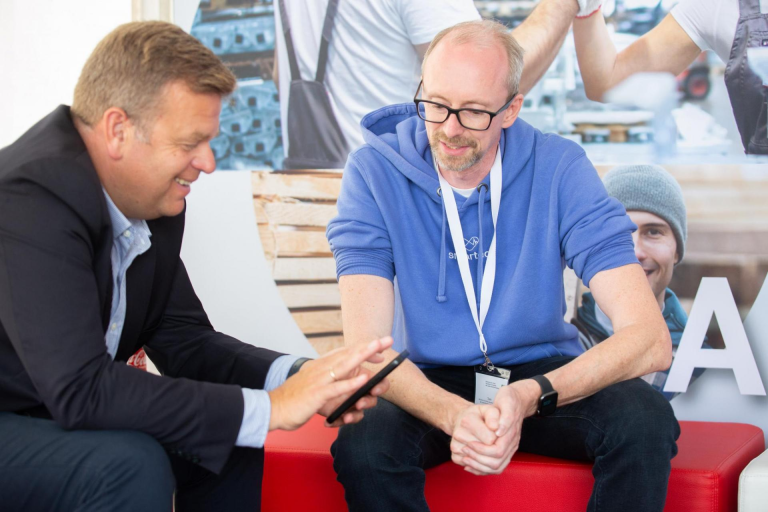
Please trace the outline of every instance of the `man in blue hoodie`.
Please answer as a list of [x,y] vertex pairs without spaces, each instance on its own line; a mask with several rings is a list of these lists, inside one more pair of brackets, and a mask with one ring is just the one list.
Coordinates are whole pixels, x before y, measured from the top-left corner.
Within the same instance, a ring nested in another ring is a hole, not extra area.
[[[366,144],[351,154],[344,173],[336,218],[329,223],[327,233],[337,264],[346,344],[354,344],[392,333],[398,346],[408,348],[412,357],[390,376],[390,389],[360,424],[343,427],[333,448],[334,465],[351,511],[428,511],[423,492],[426,468],[451,460],[476,475],[500,473],[517,450],[553,456],[594,461],[595,486],[588,510],[662,510],[679,427],[667,400],[637,377],[670,366],[670,335],[632,246],[633,225],[620,203],[610,197],[580,146],[554,135],[542,134],[517,117],[524,99],[518,93],[523,51],[502,25],[486,20],[462,23],[440,33],[432,42],[423,62],[423,81],[414,104],[395,105],[370,113],[361,123]],[[611,320],[616,334],[584,353],[575,327],[564,321],[565,305],[562,274],[566,263],[590,287],[597,303]]]
[[[681,262],[684,255],[687,236],[687,215],[681,188],[673,176],[659,165],[629,165],[614,168],[606,174],[603,181],[609,196],[619,200],[638,229],[633,235],[635,254],[646,275],[670,333],[673,353],[677,349],[687,322],[687,315],[674,292],[668,288],[674,273],[674,267]],[[609,319],[597,304],[591,292],[586,292],[582,298],[582,302],[572,322],[579,330],[579,337],[585,349],[589,349],[611,336],[613,328]],[[641,377],[670,401],[678,393],[662,392],[669,370],[651,373]],[[696,379],[703,371],[699,369],[693,374]]]

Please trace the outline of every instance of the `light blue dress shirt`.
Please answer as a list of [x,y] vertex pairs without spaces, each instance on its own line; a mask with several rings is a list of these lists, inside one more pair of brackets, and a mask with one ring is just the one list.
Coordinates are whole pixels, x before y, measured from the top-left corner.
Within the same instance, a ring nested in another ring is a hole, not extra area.
[[[107,205],[113,229],[113,244],[111,254],[113,285],[113,293],[110,320],[105,336],[105,341],[109,355],[114,359],[119,343],[126,315],[126,275],[128,269],[136,257],[146,252],[151,246],[151,232],[145,220],[130,220],[119,210],[104,189]],[[244,412],[240,430],[236,442],[236,446],[259,448],[263,446],[268,430],[271,411],[271,404],[268,393],[285,382],[288,372],[299,356],[285,355],[275,360],[271,366],[266,377],[264,390],[243,388]]]

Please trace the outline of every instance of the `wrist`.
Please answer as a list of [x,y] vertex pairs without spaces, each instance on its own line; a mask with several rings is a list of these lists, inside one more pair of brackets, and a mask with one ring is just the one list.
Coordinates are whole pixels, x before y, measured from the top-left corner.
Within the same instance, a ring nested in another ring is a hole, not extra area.
[[530,417],[535,415],[537,411],[538,401],[541,394],[541,389],[536,381],[529,379],[522,379],[524,380],[517,381],[509,385],[517,394],[520,401],[525,418]]
[[597,13],[601,11],[602,6],[600,3],[597,7],[588,11],[580,11],[575,18],[577,20],[584,20],[592,17]]
[[286,380],[295,374],[298,373],[305,363],[313,360],[310,358],[303,357],[296,360],[290,368],[287,374]]
[[269,399],[270,405],[270,410],[268,427],[268,431],[272,431],[281,428],[280,421],[280,408],[279,391],[273,390],[268,392]]
[[441,405],[440,409],[443,413],[436,426],[451,437],[460,416],[469,408],[473,405],[473,404],[456,395],[451,395],[451,399],[446,403]]

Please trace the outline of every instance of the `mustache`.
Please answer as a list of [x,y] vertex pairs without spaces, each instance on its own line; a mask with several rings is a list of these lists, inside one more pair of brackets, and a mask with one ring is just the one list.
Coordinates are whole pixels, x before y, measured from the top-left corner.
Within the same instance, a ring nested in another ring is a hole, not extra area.
[[477,148],[477,141],[471,138],[458,136],[454,137],[446,137],[442,130],[434,133],[434,139],[435,143],[442,142],[449,145],[456,146],[467,146],[473,148]]

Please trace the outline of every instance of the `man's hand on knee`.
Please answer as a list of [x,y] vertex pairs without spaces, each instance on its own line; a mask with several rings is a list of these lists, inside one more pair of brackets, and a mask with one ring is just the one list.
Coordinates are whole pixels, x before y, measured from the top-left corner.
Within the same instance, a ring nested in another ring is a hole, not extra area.
[[[369,343],[338,349],[314,361],[307,361],[298,372],[277,388],[269,392],[272,410],[270,417],[269,429],[293,430],[301,426],[316,413],[326,416],[364,384],[371,376],[371,372],[361,367],[362,362],[381,363],[384,359],[380,353],[392,346],[392,337],[387,337]],[[337,426],[358,421],[363,417],[363,409],[373,407],[376,403],[376,397],[388,390],[388,383],[386,379],[374,387],[370,394],[360,399],[353,408],[331,426]]]

